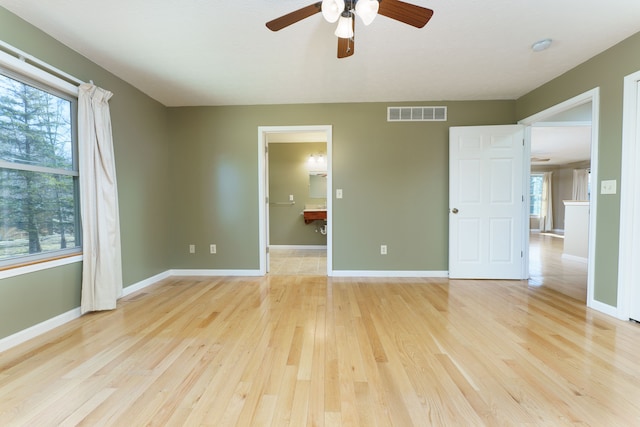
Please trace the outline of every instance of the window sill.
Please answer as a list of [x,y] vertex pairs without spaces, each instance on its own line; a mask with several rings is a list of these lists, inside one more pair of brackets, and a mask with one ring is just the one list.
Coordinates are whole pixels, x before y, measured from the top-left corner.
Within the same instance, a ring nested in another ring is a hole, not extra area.
[[22,265],[8,266],[1,270],[0,271],[0,279],[3,279],[52,268],[70,264],[82,261],[83,257],[82,253],[77,253],[64,256],[42,260],[36,261]]

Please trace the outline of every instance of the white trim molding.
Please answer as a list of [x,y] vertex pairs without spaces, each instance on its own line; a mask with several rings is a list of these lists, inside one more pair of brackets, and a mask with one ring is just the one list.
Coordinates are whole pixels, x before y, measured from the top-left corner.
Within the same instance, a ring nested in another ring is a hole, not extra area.
[[127,296],[131,294],[154,284],[158,282],[167,278],[171,277],[170,271],[166,271],[136,283],[123,288],[123,297]]
[[325,133],[326,137],[327,159],[327,235],[327,275],[332,277],[332,209],[333,197],[331,197],[333,191],[332,168],[332,125],[307,125],[303,126],[258,126],[258,198],[259,252],[259,270],[263,276],[268,270],[268,258],[266,252],[268,244],[268,214],[266,206],[266,195],[268,191],[268,180],[266,174],[268,169],[266,149],[268,145],[268,140],[269,134],[305,133]]
[[0,271],[0,280],[3,279],[21,275],[70,264],[80,262],[84,259],[81,254],[73,256],[51,260],[49,261],[37,262],[33,264],[12,268]]
[[392,278],[448,278],[448,271],[397,271],[393,270],[389,271],[375,270],[333,270],[333,277],[369,277]]
[[618,317],[617,313],[618,309],[617,308],[601,302],[594,299],[593,303],[588,307],[595,310],[613,317]]
[[4,338],[0,339],[0,352],[2,352],[52,330],[80,317],[81,315],[80,308],[78,307],[25,329]]
[[[0,353],[11,348],[65,324],[80,317],[81,313],[80,306],[67,312],[46,320],[28,328],[17,332],[4,338],[0,339]],[[123,297],[131,294],[137,291],[152,285],[162,280],[171,276],[170,271],[166,271],[136,283],[128,286],[123,289]],[[53,264],[46,268],[54,267]],[[64,259],[69,261],[69,258]]]
[[207,276],[217,277],[226,276],[245,276],[249,277],[264,276],[264,273],[259,270],[224,270],[202,269],[174,269],[170,271],[170,276],[194,276],[198,277]]
[[640,211],[640,149],[638,145],[640,141],[640,71],[628,75],[624,79],[623,108],[623,131],[620,188],[620,215],[617,311],[616,315],[619,319],[628,320],[631,316],[632,307],[630,302],[634,300],[636,304],[640,303],[640,265],[637,260],[640,256],[640,224],[636,221]]
[[[78,96],[78,87],[62,78],[70,80],[79,85],[82,81],[54,67],[39,60],[28,54],[1,41],[0,42],[0,47],[13,52],[13,55],[1,50],[0,51],[0,65],[12,71],[19,73],[37,81],[44,83],[70,95]],[[33,65],[30,62],[37,65]]]
[[275,249],[296,250],[318,250],[327,249],[327,245],[269,245],[270,250],[271,249]]
[[581,262],[587,264],[588,262],[588,258],[582,257],[577,256],[563,253],[561,257],[561,258],[572,261]]
[[[600,94],[600,88],[597,87],[565,101],[550,108],[519,121],[519,123],[528,126],[532,126],[538,122],[543,122],[550,117],[554,115],[586,103],[591,102],[591,115],[592,119],[591,128],[591,183],[598,183],[599,120]],[[594,295],[595,250],[596,244],[596,233],[598,192],[593,191],[590,203],[589,236],[588,250],[587,281],[587,306],[609,314],[611,310],[602,308],[609,306],[595,300]]]

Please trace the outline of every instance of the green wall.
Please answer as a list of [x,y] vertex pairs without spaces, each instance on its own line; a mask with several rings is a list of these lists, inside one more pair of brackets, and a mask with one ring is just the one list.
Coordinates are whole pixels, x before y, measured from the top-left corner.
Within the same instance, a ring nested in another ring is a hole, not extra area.
[[[0,7],[0,39],[86,81],[91,80],[115,94],[110,102],[118,177],[121,217],[124,279],[125,287],[171,269],[258,269],[258,188],[258,126],[333,125],[333,188],[343,190],[345,198],[333,201],[333,269],[338,270],[438,271],[447,270],[448,236],[448,128],[454,126],[510,124],[593,88],[600,87],[599,179],[620,179],[623,77],[640,69],[640,33],[632,37],[521,98],[501,101],[323,104],[167,108]],[[80,263],[0,280],[0,339],[79,306],[80,292]],[[598,212],[595,283],[595,300],[616,306],[617,258],[619,219],[619,195],[598,197]],[[386,107],[395,105],[447,105],[449,121],[425,123],[386,123]],[[210,255],[206,249],[210,243],[218,244],[218,254]],[[387,244],[389,255],[379,256],[379,244]],[[196,254],[188,254],[188,244],[196,244]]]
[[[327,245],[327,237],[319,232],[319,227],[323,225],[325,221],[315,221],[310,224],[305,224],[302,214],[306,204],[326,205],[326,198],[311,198],[309,194],[310,177],[307,162],[310,155],[322,153],[326,156],[327,150],[326,143],[269,143],[269,195],[270,199],[269,212],[269,245]],[[276,203],[288,203],[290,195],[294,195],[295,205],[286,205]]]
[[[169,203],[167,116],[166,108],[141,92],[4,9],[0,7],[0,39],[60,69],[85,81],[93,80],[96,84],[114,93],[110,102],[119,194],[124,285],[127,286],[168,270],[168,216],[167,207]],[[0,280],[0,339],[78,307],[80,303],[81,262],[65,266]]]
[[[448,130],[450,126],[507,124],[515,122],[515,101],[470,101],[466,102],[425,102],[412,105],[447,105],[448,122],[386,122],[387,106],[413,104],[373,103],[283,105],[169,108],[171,173],[173,200],[171,211],[171,265],[177,269],[259,269],[258,237],[258,126],[332,125],[333,189],[343,189],[344,199],[333,199],[333,270],[442,271],[448,269]],[[206,249],[210,243],[217,243],[218,254],[210,255]],[[388,256],[379,255],[380,244],[388,245]],[[196,244],[196,254],[188,254],[188,244]]]
[[[625,76],[640,70],[640,32],[517,100],[516,105],[517,118],[522,119],[597,87],[600,87],[600,108],[598,146],[598,181],[617,179],[620,189],[621,166],[622,132],[623,82]],[[597,195],[597,212],[594,285],[594,299],[612,306],[617,306],[617,292],[620,198],[619,193],[614,195]],[[592,188],[600,188],[599,181]]]

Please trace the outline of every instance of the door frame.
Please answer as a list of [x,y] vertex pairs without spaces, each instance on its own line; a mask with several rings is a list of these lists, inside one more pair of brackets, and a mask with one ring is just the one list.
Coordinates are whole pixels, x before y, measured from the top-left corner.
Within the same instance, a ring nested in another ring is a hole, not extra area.
[[268,173],[267,157],[268,135],[275,133],[294,133],[317,132],[324,132],[326,136],[327,158],[327,276],[333,276],[332,257],[332,141],[332,125],[310,125],[306,126],[258,126],[258,178],[259,182],[258,189],[259,223],[259,271],[261,275],[267,274],[268,264],[267,250],[268,240],[268,223],[267,218],[268,210],[266,196],[268,192],[268,178],[266,174]]
[[617,312],[616,317],[623,320],[629,320],[632,314],[631,301],[635,298],[636,303],[640,294],[640,286],[638,282],[640,278],[640,266],[637,262],[640,251],[640,228],[634,224],[634,218],[638,215],[640,208],[640,194],[638,190],[640,183],[640,173],[637,169],[640,165],[640,148],[637,147],[637,143],[640,139],[640,70],[624,77],[623,108],[623,128],[620,191],[620,225],[617,306]]
[[[592,187],[590,205],[587,281],[587,306],[609,314],[612,314],[609,306],[598,302],[594,298],[594,270],[596,241],[597,205],[599,192],[597,186],[598,182],[598,150],[600,91],[599,87],[590,90],[519,121],[518,123],[525,125],[528,129],[525,133],[525,148],[530,154],[531,140],[530,127],[539,122],[557,114],[586,103],[591,102],[592,109],[591,114],[592,119],[591,130],[591,182],[597,185]],[[529,233],[526,232],[525,259],[528,274],[529,245]],[[526,175],[530,174],[530,155],[524,159]],[[527,222],[526,227],[530,227]]]

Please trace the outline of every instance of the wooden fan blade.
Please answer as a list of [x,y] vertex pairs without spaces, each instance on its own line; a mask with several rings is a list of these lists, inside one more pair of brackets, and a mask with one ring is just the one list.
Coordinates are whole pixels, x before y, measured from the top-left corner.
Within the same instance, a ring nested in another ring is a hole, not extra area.
[[354,36],[350,38],[338,38],[338,42],[337,55],[338,58],[344,58],[354,55],[355,26],[355,16],[352,19],[352,27],[354,34]]
[[433,14],[433,10],[411,4],[398,0],[379,0],[379,7],[378,14],[383,15],[388,17],[418,28],[424,27],[431,18]]
[[338,38],[338,43],[337,58],[345,58],[354,55],[354,39]]
[[317,13],[321,11],[321,6],[322,2],[317,2],[275,19],[266,23],[267,28],[273,31],[278,31],[288,26],[300,21]]

